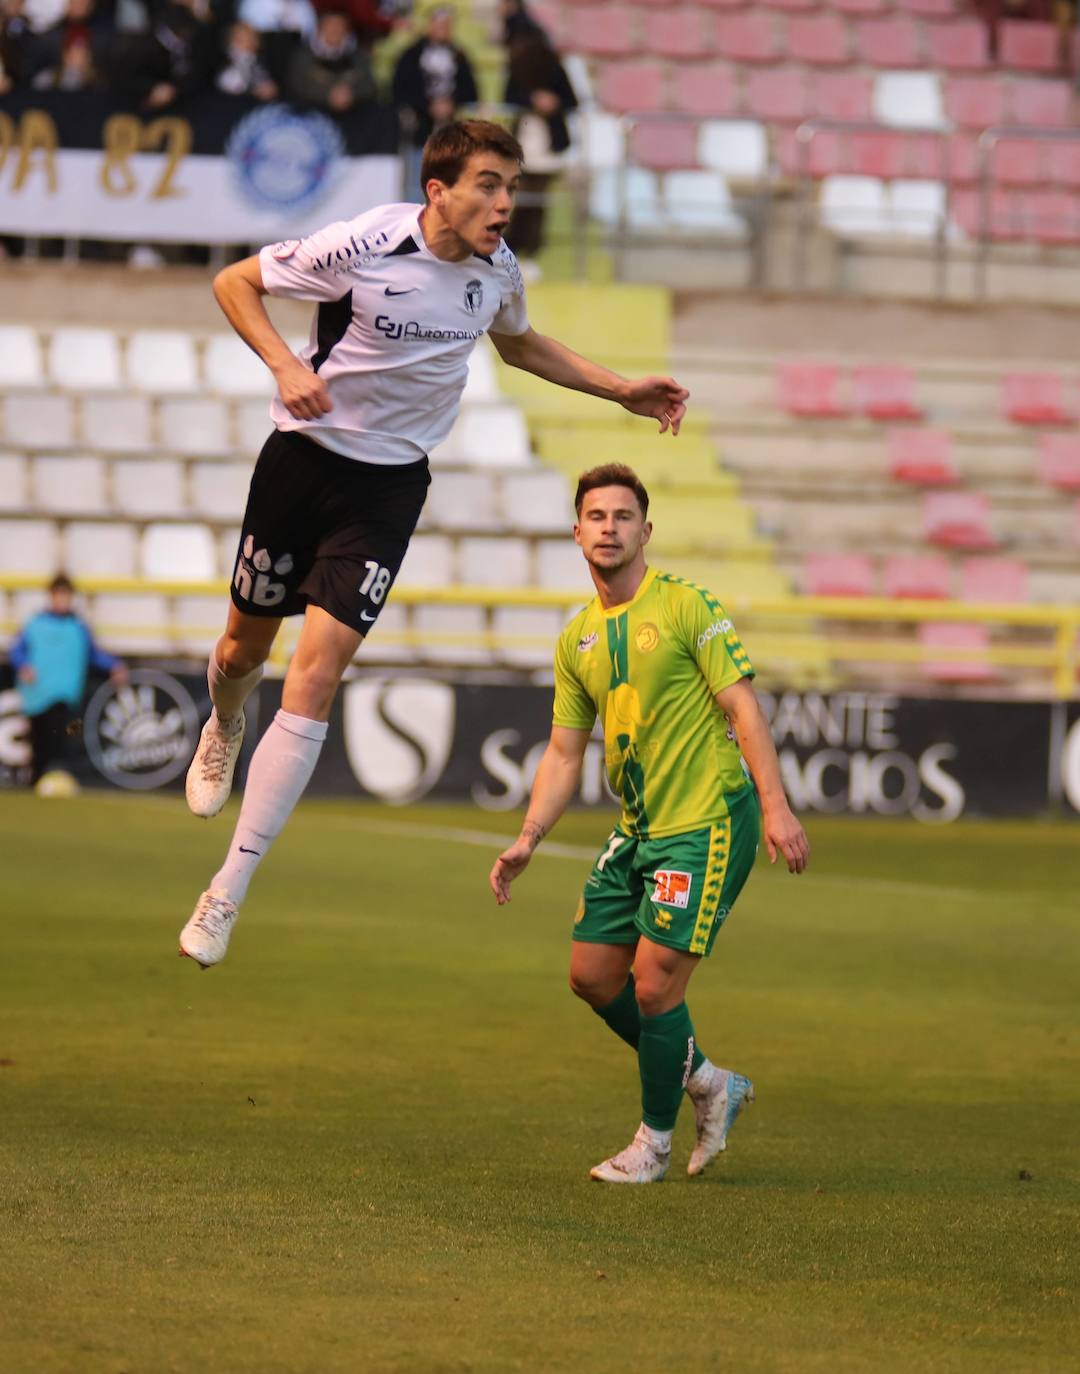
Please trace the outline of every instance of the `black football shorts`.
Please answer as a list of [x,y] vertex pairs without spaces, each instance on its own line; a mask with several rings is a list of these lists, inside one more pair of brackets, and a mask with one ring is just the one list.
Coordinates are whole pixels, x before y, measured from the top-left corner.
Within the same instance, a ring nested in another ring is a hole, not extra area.
[[264,445],[253,473],[231,588],[232,601],[241,612],[255,616],[280,617],[301,613],[309,603],[319,606],[340,622],[366,635],[373,626],[394,582],[424,504],[431,478],[427,457],[406,465],[367,464],[334,452],[296,432],[274,431]]

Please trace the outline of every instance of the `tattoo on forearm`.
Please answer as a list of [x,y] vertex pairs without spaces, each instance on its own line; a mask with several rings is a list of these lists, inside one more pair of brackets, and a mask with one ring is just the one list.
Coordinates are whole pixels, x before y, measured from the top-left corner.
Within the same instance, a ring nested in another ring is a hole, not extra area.
[[522,829],[522,834],[533,843],[534,847],[540,843],[546,833],[546,827],[536,821],[527,819],[523,822]]

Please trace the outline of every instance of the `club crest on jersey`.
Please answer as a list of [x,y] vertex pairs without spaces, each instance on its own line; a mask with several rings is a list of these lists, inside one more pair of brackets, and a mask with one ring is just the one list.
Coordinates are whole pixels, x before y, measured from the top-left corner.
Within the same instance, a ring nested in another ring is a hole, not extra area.
[[656,649],[660,641],[660,637],[657,627],[648,621],[638,627],[635,633],[635,644],[640,653],[650,653]]
[[660,870],[653,875],[655,886],[650,898],[653,903],[673,906],[682,909],[688,908],[693,875],[687,872],[668,870]]
[[464,305],[469,314],[475,314],[480,310],[483,300],[483,289],[481,280],[473,278],[467,282],[464,289]]
[[586,652],[596,645],[598,641],[598,633],[594,632],[581,638],[578,642],[577,649],[580,654]]

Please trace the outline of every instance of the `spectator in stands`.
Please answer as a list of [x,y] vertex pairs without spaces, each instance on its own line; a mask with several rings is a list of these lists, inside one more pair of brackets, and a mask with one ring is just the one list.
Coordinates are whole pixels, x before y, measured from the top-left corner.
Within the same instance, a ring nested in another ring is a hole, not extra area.
[[397,21],[393,13],[386,13],[378,0],[313,0],[314,7],[318,14],[337,12],[347,15],[357,40],[361,47],[369,50],[375,42],[390,33]]
[[528,259],[534,258],[542,246],[545,206],[544,199],[571,143],[565,115],[577,107],[577,99],[563,66],[541,30],[518,33],[508,44],[508,68],[504,101],[522,110],[513,129],[525,153],[525,163],[517,204],[505,239],[516,255]]
[[425,34],[401,54],[393,76],[392,97],[400,116],[405,147],[404,170],[404,199],[416,199],[419,188],[423,145],[436,127],[454,119],[461,106],[475,103],[478,97],[476,81],[469,57],[452,42],[453,11],[441,6],[430,13]]
[[24,0],[0,0],[0,97],[21,83],[24,64],[25,47],[31,32],[29,21],[25,13]]
[[338,11],[331,11],[319,15],[315,32],[294,55],[288,73],[289,98],[300,104],[312,105],[340,116],[375,98],[376,86],[369,55],[359,46],[347,15]]
[[227,94],[252,97],[260,101],[271,101],[278,97],[278,87],[260,57],[260,34],[249,24],[238,21],[230,28],[224,55],[224,62],[215,79],[216,87]]
[[83,699],[90,668],[109,674],[117,684],[127,681],[128,670],[121,660],[97,647],[88,625],[74,612],[74,586],[67,576],[59,573],[48,586],[48,608],[30,619],[10,646],[9,659],[14,670],[24,710],[30,722],[32,751],[32,781],[36,783],[47,772],[63,768],[67,756],[70,728]]
[[547,35],[542,25],[529,13],[525,0],[502,0],[500,10],[503,20],[503,41],[507,46],[513,39],[529,34],[539,34],[547,39]]
[[184,100],[209,88],[217,45],[214,15],[202,8],[202,17],[191,1],[171,0],[162,9],[151,33],[131,36],[126,44],[118,48],[113,73],[113,84],[121,100],[146,113],[165,110],[181,104]]

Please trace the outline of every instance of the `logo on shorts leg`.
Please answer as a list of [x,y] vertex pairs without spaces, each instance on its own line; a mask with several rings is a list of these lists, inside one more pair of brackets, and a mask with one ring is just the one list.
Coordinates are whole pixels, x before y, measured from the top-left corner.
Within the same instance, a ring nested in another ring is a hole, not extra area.
[[233,579],[233,585],[241,599],[263,608],[271,608],[281,603],[286,595],[287,589],[284,583],[273,581],[269,575],[271,571],[282,577],[293,570],[294,562],[291,553],[285,553],[274,560],[265,548],[256,549],[253,536],[249,534],[245,538],[238,556]]
[[688,907],[692,882],[692,874],[680,871],[662,870],[652,875],[656,885],[650,897],[653,903],[668,905],[684,909]]
[[669,930],[671,926],[672,917],[670,912],[662,911],[657,911],[654,915],[654,924],[658,929]]

